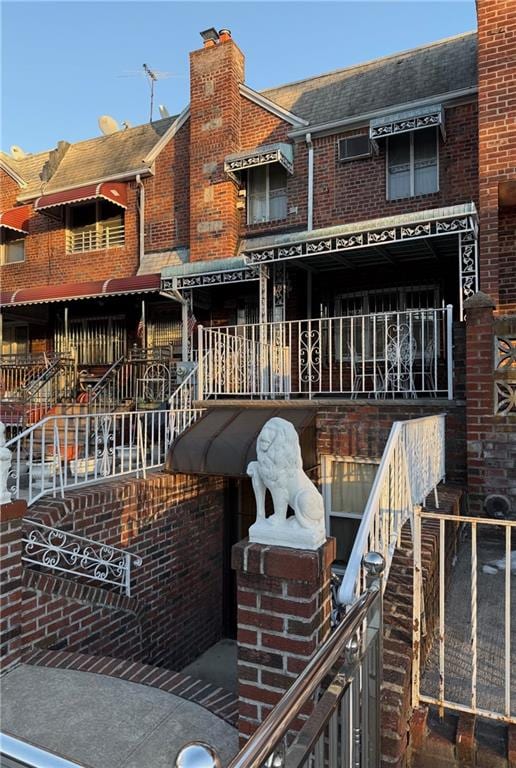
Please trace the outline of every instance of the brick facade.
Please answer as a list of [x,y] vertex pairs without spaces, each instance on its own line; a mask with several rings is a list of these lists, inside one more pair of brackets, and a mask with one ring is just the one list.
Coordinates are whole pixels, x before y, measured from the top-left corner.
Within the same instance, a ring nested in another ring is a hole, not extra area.
[[223,481],[158,474],[143,480],[126,480],[71,493],[63,500],[43,499],[30,508],[30,519],[114,546],[125,548],[143,558],[142,567],[132,569],[131,597],[117,595],[95,582],[73,581],[66,577],[35,571],[21,564],[21,536],[30,529],[30,522],[22,523],[20,516],[3,518],[9,505],[2,509],[2,567],[4,583],[2,598],[5,608],[2,612],[4,669],[35,648],[44,648],[109,655],[179,669],[195,658],[222,636]]

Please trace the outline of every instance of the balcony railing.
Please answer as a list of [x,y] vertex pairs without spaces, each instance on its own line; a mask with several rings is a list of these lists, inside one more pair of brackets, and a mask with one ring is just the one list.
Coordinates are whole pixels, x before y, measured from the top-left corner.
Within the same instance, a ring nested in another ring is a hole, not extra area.
[[211,328],[199,327],[199,357],[204,361],[200,373],[200,389],[203,397],[239,396],[244,397],[288,397],[295,394],[309,397],[333,395],[388,397],[444,396],[452,399],[452,306],[436,309],[423,309],[350,316]]
[[99,229],[94,228],[78,231],[71,231],[67,232],[66,246],[68,253],[84,252],[105,249],[124,245],[125,239],[125,227],[123,224],[114,226],[105,226]]

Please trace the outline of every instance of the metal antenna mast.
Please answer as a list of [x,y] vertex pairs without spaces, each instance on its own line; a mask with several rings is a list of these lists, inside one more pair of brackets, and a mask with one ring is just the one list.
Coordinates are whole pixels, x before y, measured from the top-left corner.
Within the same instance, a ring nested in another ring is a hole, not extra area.
[[152,122],[153,116],[154,87],[155,82],[158,80],[158,77],[154,71],[145,63],[143,65],[143,69],[145,73],[148,78],[151,91],[150,100],[150,118],[149,122]]

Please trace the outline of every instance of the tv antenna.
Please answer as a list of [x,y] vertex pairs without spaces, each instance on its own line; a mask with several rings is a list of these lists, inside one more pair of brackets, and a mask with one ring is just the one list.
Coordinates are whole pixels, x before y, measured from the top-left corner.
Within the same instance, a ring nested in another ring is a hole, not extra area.
[[179,75],[169,72],[162,71],[151,68],[148,64],[144,63],[141,70],[126,71],[122,74],[118,75],[120,77],[142,76],[147,78],[150,89],[150,118],[149,122],[153,122],[154,93],[155,83],[160,80],[175,77],[184,77],[183,75]]
[[150,117],[149,122],[152,122],[153,118],[154,87],[155,83],[158,79],[158,74],[151,69],[145,62],[143,68],[144,72],[148,79],[150,88]]

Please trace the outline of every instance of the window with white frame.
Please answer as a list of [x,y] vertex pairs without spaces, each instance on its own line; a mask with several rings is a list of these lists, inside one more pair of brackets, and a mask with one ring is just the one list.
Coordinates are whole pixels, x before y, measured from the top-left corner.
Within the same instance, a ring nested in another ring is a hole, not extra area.
[[337,545],[336,562],[337,569],[344,569],[349,559],[357,532],[364,512],[379,464],[379,460],[353,457],[345,457],[323,456],[323,483],[327,534],[336,538]]
[[283,219],[287,218],[287,174],[285,169],[276,162],[249,170],[247,177],[247,224],[253,224]]
[[123,246],[125,241],[124,212],[120,207],[106,200],[96,200],[94,201],[67,206],[66,213],[67,236],[66,241],[68,253],[84,252],[109,248]]
[[16,232],[5,232],[3,231],[1,236],[0,253],[1,264],[10,264],[23,262],[25,259],[25,237]]
[[392,200],[433,193],[439,190],[438,141],[438,129],[433,127],[426,129],[390,136],[387,141],[387,198]]

